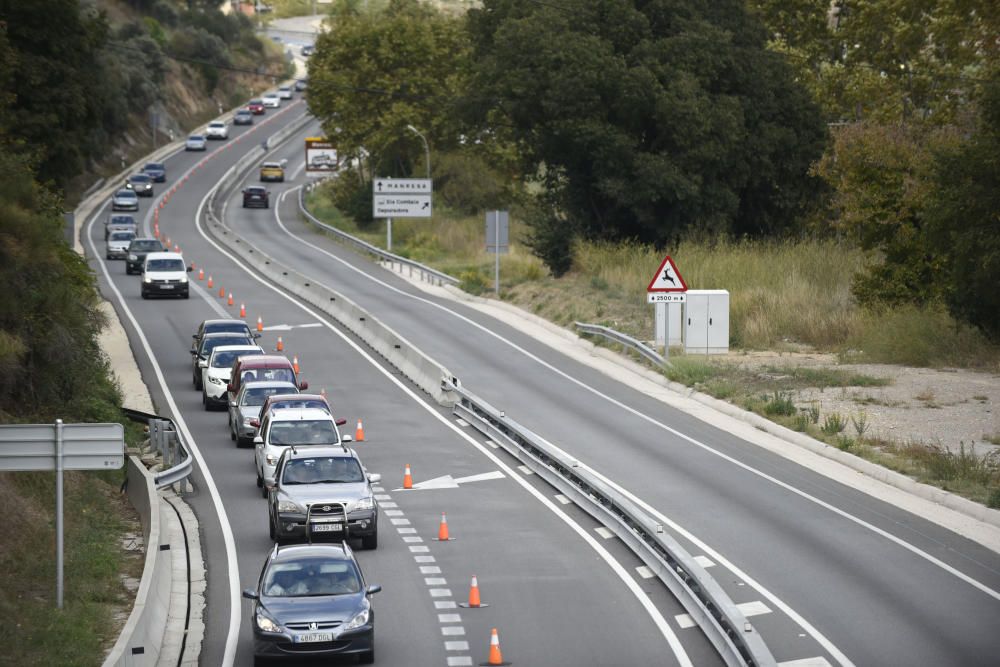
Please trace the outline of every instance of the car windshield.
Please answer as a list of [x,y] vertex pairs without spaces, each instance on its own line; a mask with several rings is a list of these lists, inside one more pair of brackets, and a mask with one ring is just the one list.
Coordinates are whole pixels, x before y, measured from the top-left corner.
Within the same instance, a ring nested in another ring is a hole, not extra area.
[[211,367],[218,368],[231,367],[237,358],[241,356],[254,356],[263,354],[263,351],[258,349],[252,350],[238,350],[217,352],[212,358]]
[[207,357],[215,347],[227,345],[249,345],[253,343],[249,336],[242,335],[240,336],[229,336],[207,337],[203,338],[201,342],[200,351],[201,355]]
[[146,271],[161,272],[173,271],[180,272],[185,271],[185,266],[183,260],[179,259],[155,259],[147,262]]
[[282,479],[283,485],[350,483],[363,482],[365,478],[362,469],[357,460],[346,457],[316,457],[304,459],[292,459],[285,464]]
[[[286,386],[276,386],[274,387],[249,387],[244,391],[241,405],[249,406],[262,406],[268,396],[278,393],[287,393],[290,388]],[[246,380],[246,373],[243,374],[244,380]]]
[[321,444],[328,444],[337,445],[340,441],[336,429],[332,421],[328,420],[297,420],[295,421],[273,421],[270,428],[269,439],[269,444],[280,446]]
[[128,241],[132,240],[135,236],[135,234],[131,232],[114,232],[110,235],[110,239],[116,241]]
[[209,127],[218,128],[225,127],[225,123],[224,123],[220,121],[214,121],[209,124]]
[[203,141],[203,137],[199,135],[192,135],[189,137],[189,141]]
[[129,190],[121,190],[116,193],[119,198],[136,198],[137,196],[133,191]]
[[257,105],[261,104],[261,100],[259,99],[254,99],[249,102],[250,105]]
[[353,563],[347,560],[333,560],[328,557],[300,558],[294,561],[273,563],[267,571],[261,591],[263,595],[271,597],[295,597],[357,594],[362,590],[360,577]]
[[288,382],[294,384],[295,380],[294,374],[290,368],[252,368],[241,372],[241,382],[264,381],[273,381]]
[[150,180],[150,176],[142,174],[136,174],[138,175],[133,175],[129,177],[129,181],[136,183],[148,183]]
[[162,250],[162,246],[160,242],[155,240],[135,240],[130,246],[130,250],[149,251],[158,251]]
[[246,116],[250,114],[251,113],[247,110],[241,110],[236,113],[237,116]]
[[263,194],[267,191],[263,188],[255,186],[247,187],[248,194],[259,195]]

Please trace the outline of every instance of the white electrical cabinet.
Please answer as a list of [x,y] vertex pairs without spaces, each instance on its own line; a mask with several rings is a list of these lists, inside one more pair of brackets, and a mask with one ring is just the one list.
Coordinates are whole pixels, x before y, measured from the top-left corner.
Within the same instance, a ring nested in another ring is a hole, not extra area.
[[728,290],[687,290],[686,296],[684,319],[684,343],[686,354],[726,354],[729,349],[729,322],[730,296]]
[[655,321],[654,325],[655,337],[655,343],[658,348],[663,348],[667,322],[665,322],[666,316],[669,311],[669,345],[674,346],[682,345],[683,316],[682,303],[677,302],[665,303],[655,303]]

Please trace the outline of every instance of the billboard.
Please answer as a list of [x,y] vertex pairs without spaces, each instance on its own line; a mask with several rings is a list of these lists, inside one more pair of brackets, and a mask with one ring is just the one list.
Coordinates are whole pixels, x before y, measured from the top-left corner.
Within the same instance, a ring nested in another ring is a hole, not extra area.
[[337,151],[333,143],[322,137],[310,137],[305,139],[305,156],[307,173],[315,175],[334,172],[338,167]]

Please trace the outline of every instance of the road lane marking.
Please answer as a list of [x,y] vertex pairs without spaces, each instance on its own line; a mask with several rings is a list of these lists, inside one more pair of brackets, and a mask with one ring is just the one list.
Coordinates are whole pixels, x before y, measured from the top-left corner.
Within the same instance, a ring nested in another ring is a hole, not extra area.
[[442,577],[425,577],[424,581],[425,585],[432,586],[442,586],[447,585],[446,579]]
[[465,636],[465,630],[463,626],[445,625],[440,628],[442,636]]
[[441,569],[437,566],[420,566],[420,570],[421,574],[441,574]]
[[699,555],[694,557],[695,561],[704,568],[714,567],[715,563],[712,560],[703,555]]
[[819,656],[820,657],[815,657],[781,662],[777,663],[777,667],[831,667],[830,663],[825,657]]
[[469,650],[469,645],[467,641],[445,641],[445,647],[446,651],[465,651]]
[[434,603],[436,609],[456,609],[458,604],[454,601],[448,600],[435,600]]
[[457,656],[453,657],[447,657],[447,663],[448,667],[471,667],[473,664],[471,657],[465,656]]
[[519,471],[526,476],[534,475],[534,471],[529,468],[528,466],[524,465],[517,466]]
[[609,529],[603,526],[601,526],[594,529],[603,539],[610,539],[616,535]]
[[[736,605],[745,617],[749,618],[754,616],[771,613],[771,610],[761,602],[757,601],[753,601]],[[675,619],[679,626],[683,629],[694,627],[698,624],[692,619],[690,615],[685,613],[676,615]]]
[[572,502],[569,498],[562,494],[555,494],[553,497],[559,502],[564,505],[570,504]]
[[656,574],[647,566],[644,565],[636,567],[636,570],[640,577],[647,579],[655,578]]
[[461,615],[456,613],[457,614],[438,614],[438,619],[439,623],[461,623]]

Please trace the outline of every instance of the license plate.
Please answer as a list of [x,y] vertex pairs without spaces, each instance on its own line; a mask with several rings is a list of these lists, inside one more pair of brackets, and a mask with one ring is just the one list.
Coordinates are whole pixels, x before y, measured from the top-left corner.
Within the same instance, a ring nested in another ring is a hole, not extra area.
[[295,636],[296,643],[332,642],[332,633],[308,633]]
[[327,523],[317,524],[313,523],[315,524],[311,524],[311,532],[340,532],[342,529],[342,525],[339,523]]
[[162,289],[174,289],[174,285],[170,284],[164,284],[159,286]]

